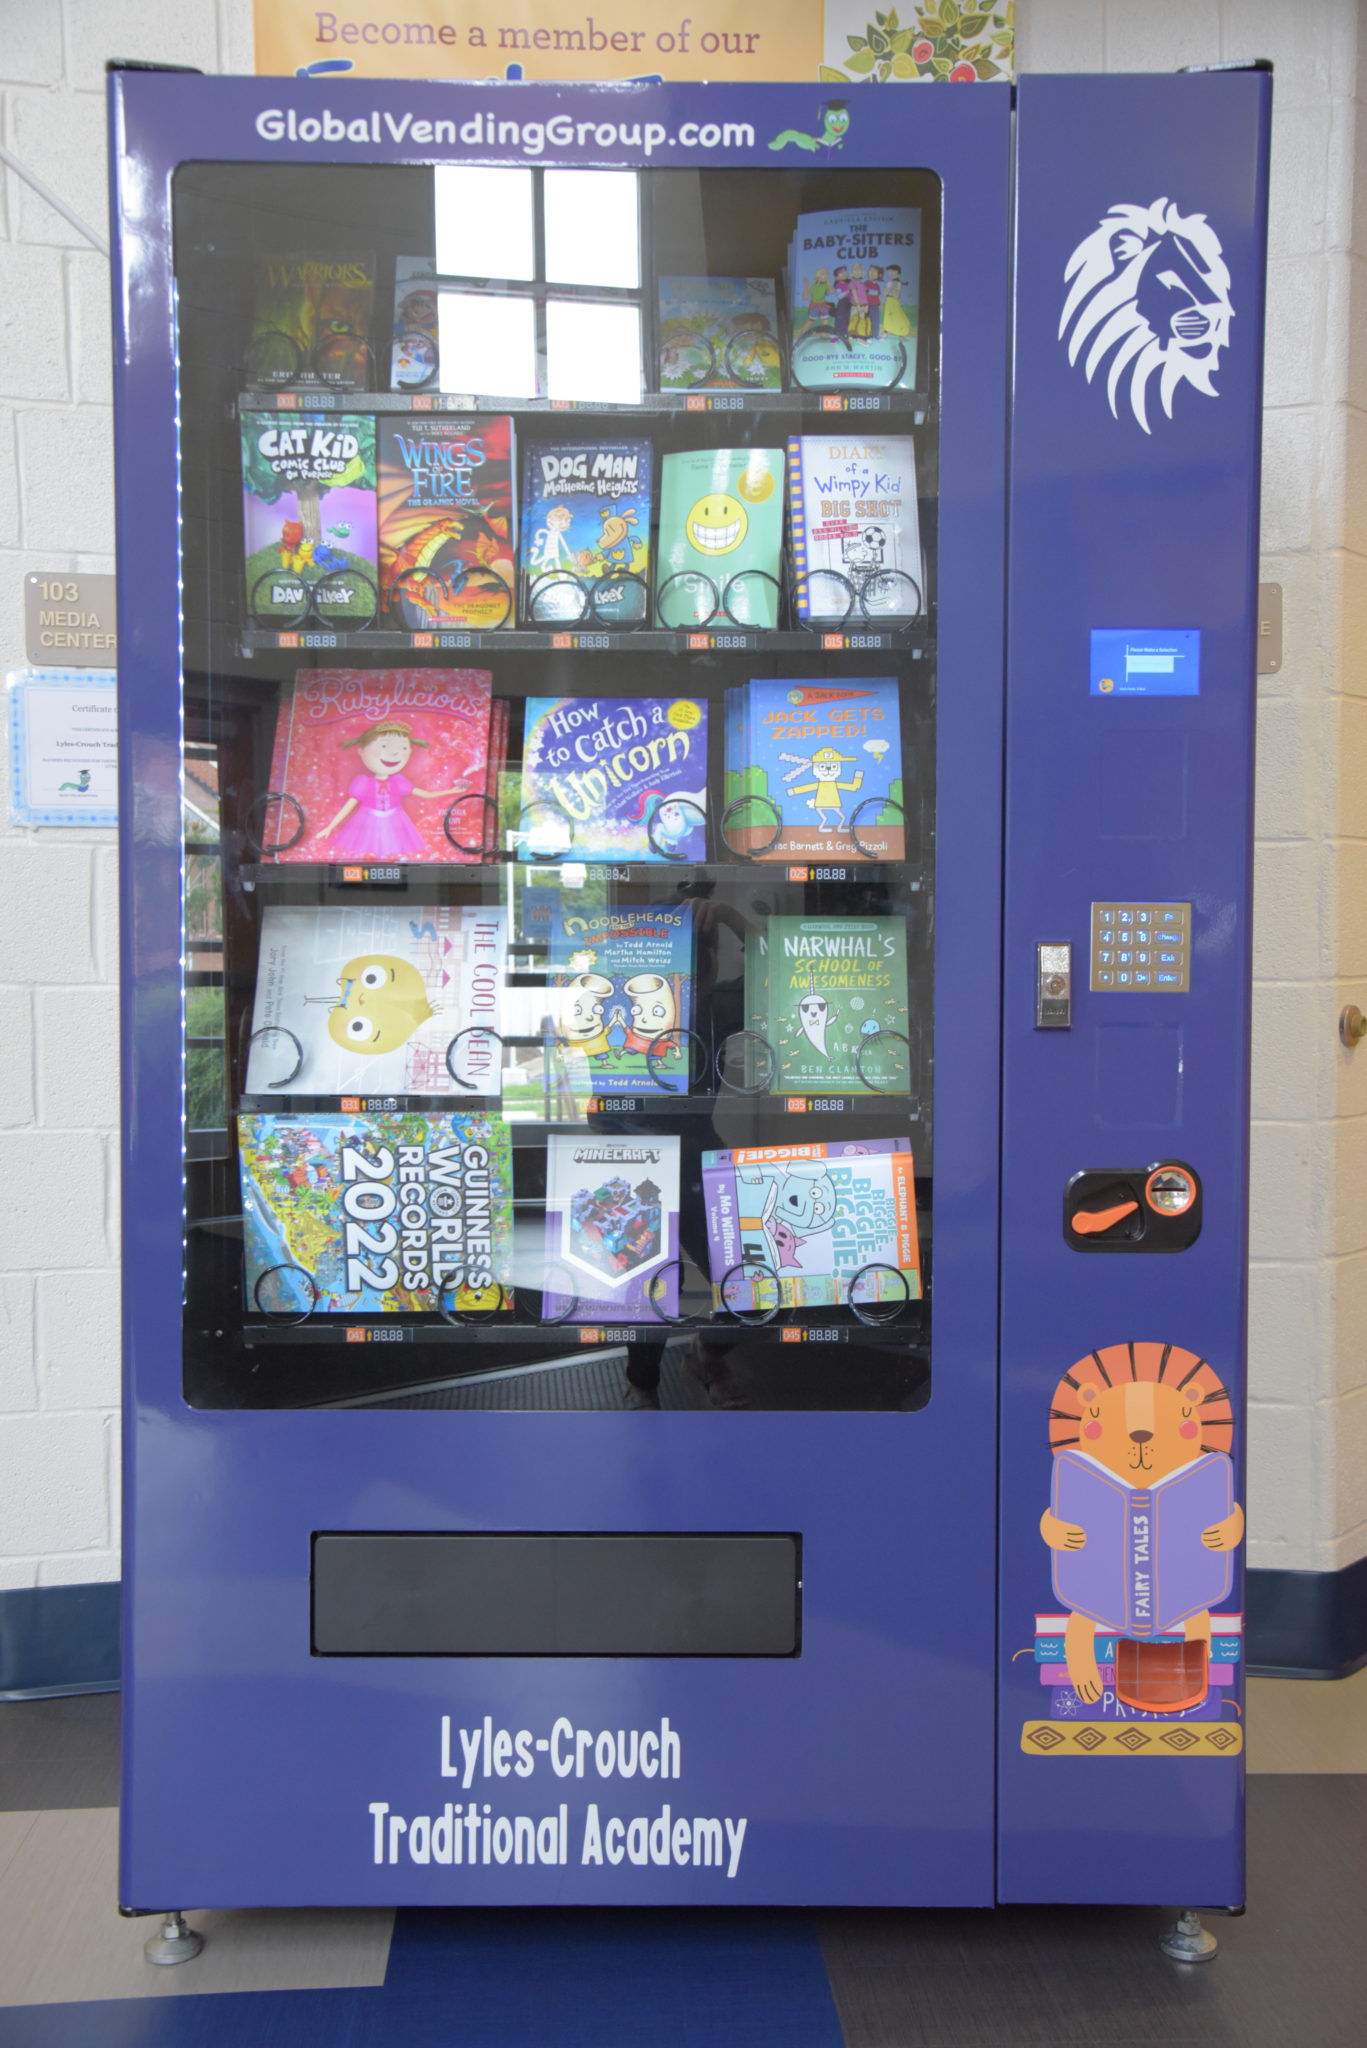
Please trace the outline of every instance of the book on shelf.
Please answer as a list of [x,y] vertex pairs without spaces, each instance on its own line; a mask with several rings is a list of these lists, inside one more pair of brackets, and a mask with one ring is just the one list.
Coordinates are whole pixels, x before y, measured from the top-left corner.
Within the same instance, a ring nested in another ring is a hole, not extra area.
[[1208,1609],[1229,1594],[1234,1572],[1233,1553],[1206,1549],[1201,1533],[1229,1516],[1234,1506],[1232,1462],[1226,1453],[1207,1451],[1149,1486],[1134,1486],[1086,1452],[1070,1448],[1054,1454],[1051,1507],[1056,1517],[1085,1528],[1088,1540],[1080,1551],[1052,1550],[1053,1587],[1059,1601],[1099,1623],[1104,1631],[1139,1641],[1168,1633],[1187,1617]]
[[895,678],[873,677],[845,683],[778,678],[754,680],[726,692],[724,715],[724,839],[729,850],[754,860],[846,862],[852,860],[900,861],[908,857],[899,696]]
[[538,858],[560,857],[585,862],[692,862],[706,858],[707,772],[707,702],[690,698],[531,698],[526,702],[517,844]]
[[377,1095],[498,1096],[500,1083],[499,1041],[506,962],[506,912],[498,906],[375,903],[363,905],[266,905],[263,914],[245,1089],[255,1095],[277,1087],[302,1095],[346,1096]]
[[242,413],[240,424],[243,489],[245,591],[249,616],[256,624],[293,626],[307,613],[311,595],[321,623],[336,628],[368,625],[376,613],[377,528],[375,420],[366,414],[301,412]]
[[909,1140],[892,1138],[747,1148],[703,1153],[703,1179],[711,1279],[717,1305],[744,1312],[769,1308],[778,1305],[817,1308],[848,1305],[852,1283],[859,1277],[858,1301],[890,1314],[898,1305],[921,1298],[921,1282],[913,1161]]
[[278,842],[281,862],[466,863],[479,860],[496,833],[489,795],[498,722],[491,713],[492,676],[479,669],[301,670],[280,697],[265,822],[259,835],[263,849]]
[[788,443],[790,545],[795,609],[802,624],[829,620],[906,621],[925,611],[925,570],[920,537],[915,450],[912,436],[796,435]]
[[921,224],[919,208],[874,206],[799,214],[788,254],[787,282],[792,380],[805,389],[912,389],[916,383]]
[[659,1323],[678,1312],[680,1139],[668,1135],[639,1139],[553,1134],[547,1139],[546,1262],[543,1315],[578,1323],[628,1322]]
[[747,1028],[768,1044],[774,1070],[768,1084],[771,1094],[907,1094],[910,1090],[908,1039],[908,984],[905,917],[773,915],[764,927],[746,935],[746,998]]
[[510,415],[487,414],[471,417],[417,413],[409,416],[386,416],[379,422],[378,533],[381,598],[389,613],[412,630],[445,629],[491,630],[515,624],[515,526],[514,425]]
[[265,252],[256,258],[253,314],[245,361],[247,381],[254,388],[373,389],[371,337],[376,264],[372,253],[315,251]]
[[[1210,1657],[1222,1666],[1236,1665],[1242,1662],[1242,1636],[1219,1633],[1223,1618],[1212,1616],[1213,1631],[1210,1641]],[[1063,1625],[1052,1635],[1036,1635],[1034,1653],[1036,1662],[1044,1668],[1060,1667],[1066,1662],[1066,1645]],[[1099,1662],[1115,1662],[1117,1639],[1115,1635],[1097,1634],[1094,1639],[1093,1651]],[[1144,1639],[1148,1642],[1174,1643],[1186,1640],[1181,1633],[1166,1632],[1161,1635]]]
[[687,1094],[690,1068],[688,1033],[692,1025],[692,910],[688,904],[594,909],[574,907],[573,896],[552,908],[549,931],[549,964],[555,1025],[576,1075],[576,1092],[591,1095],[636,1095]]
[[499,1118],[479,1114],[400,1111],[391,1114],[243,1115],[237,1121],[243,1207],[247,1307],[264,1312],[318,1312],[357,1318],[378,1314],[471,1310],[480,1313],[511,1306],[512,1178],[509,1133]]
[[711,621],[719,627],[770,629],[778,624],[781,593],[785,455],[780,449],[719,448],[686,450],[665,455],[661,464],[661,498],[657,548],[656,609],[660,624],[681,630]]
[[438,295],[434,258],[398,255],[395,262],[394,307],[391,352],[390,387],[396,392],[415,392],[435,388],[439,381]]
[[657,289],[659,391],[781,390],[782,367],[774,280],[760,277],[660,277]]
[[645,623],[648,614],[653,450],[648,440],[567,440],[524,446],[521,512],[521,550],[526,619],[533,625],[572,623],[585,616],[602,625]]

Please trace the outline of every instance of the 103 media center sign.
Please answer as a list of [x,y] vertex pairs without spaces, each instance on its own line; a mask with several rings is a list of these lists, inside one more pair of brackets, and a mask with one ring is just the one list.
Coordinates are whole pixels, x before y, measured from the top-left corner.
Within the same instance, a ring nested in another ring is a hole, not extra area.
[[295,0],[254,0],[257,73],[458,79],[521,78],[566,81],[654,78],[677,81],[970,82],[1012,75],[1014,0],[971,6],[946,0],[884,11],[861,0],[702,0],[688,13],[688,0],[601,0],[591,12],[573,0],[340,0],[325,8]]

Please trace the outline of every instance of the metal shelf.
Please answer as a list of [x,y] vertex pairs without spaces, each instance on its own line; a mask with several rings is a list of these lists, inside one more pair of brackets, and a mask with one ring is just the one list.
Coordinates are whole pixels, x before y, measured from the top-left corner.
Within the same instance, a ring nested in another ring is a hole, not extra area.
[[636,404],[426,392],[404,393],[302,388],[243,392],[237,400],[238,413],[271,411],[288,412],[436,413],[465,414],[494,413],[615,418],[694,416],[706,413],[771,413],[815,419],[850,413],[894,416],[914,426],[923,426],[932,418],[929,392],[904,390],[817,392],[798,390],[747,390],[648,393]]

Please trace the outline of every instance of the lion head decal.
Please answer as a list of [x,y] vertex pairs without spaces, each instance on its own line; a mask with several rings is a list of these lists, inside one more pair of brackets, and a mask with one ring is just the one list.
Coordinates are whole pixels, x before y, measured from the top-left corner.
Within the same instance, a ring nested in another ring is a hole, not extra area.
[[1159,372],[1158,393],[1166,416],[1172,417],[1174,392],[1185,382],[1214,398],[1214,378],[1234,314],[1220,241],[1202,214],[1184,215],[1165,198],[1149,205],[1117,205],[1075,249],[1064,271],[1069,288],[1059,327],[1060,340],[1066,339],[1070,365],[1082,362],[1089,383],[1104,367],[1110,411],[1118,418],[1118,402],[1124,393],[1141,429],[1151,432],[1147,413],[1149,381]]

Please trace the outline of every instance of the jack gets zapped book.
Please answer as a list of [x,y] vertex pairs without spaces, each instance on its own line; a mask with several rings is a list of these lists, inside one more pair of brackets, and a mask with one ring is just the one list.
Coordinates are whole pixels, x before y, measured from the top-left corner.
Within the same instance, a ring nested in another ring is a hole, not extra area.
[[900,861],[906,858],[901,722],[897,682],[878,676],[844,684],[780,679],[757,680],[727,692],[725,708],[725,839],[729,849],[754,859],[787,862],[799,859]]

